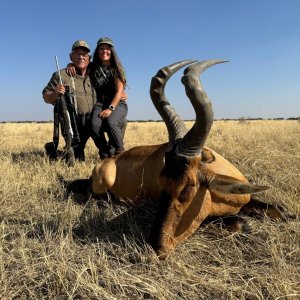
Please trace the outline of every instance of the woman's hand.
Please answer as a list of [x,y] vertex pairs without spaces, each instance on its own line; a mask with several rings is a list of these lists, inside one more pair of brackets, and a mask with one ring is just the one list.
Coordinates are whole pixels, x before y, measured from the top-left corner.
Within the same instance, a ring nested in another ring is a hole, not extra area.
[[109,117],[112,112],[110,109],[106,109],[102,111],[99,115],[99,116],[101,119],[105,119]]
[[71,63],[70,62],[67,66],[66,70],[67,74],[74,77],[75,75],[76,77],[76,70],[75,66]]
[[127,93],[124,91],[123,91],[121,95],[121,97],[120,101],[127,101],[128,97]]

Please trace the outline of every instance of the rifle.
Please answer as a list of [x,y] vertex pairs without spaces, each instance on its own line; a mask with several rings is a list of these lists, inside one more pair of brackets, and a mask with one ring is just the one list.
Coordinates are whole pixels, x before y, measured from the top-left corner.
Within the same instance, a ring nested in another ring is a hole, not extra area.
[[[59,112],[61,111],[64,127],[66,145],[65,146],[65,151],[67,163],[69,166],[73,166],[75,163],[75,159],[74,150],[72,146],[72,141],[74,136],[74,132],[73,132],[71,120],[66,99],[67,91],[66,92],[65,94],[59,96],[57,103]],[[59,77],[60,84],[63,84],[62,80],[59,66],[57,56],[55,56],[56,64]],[[79,139],[78,130],[77,132],[77,140]],[[76,126],[76,123],[74,119],[73,118],[73,122]],[[70,99],[72,97],[67,97],[68,98]]]

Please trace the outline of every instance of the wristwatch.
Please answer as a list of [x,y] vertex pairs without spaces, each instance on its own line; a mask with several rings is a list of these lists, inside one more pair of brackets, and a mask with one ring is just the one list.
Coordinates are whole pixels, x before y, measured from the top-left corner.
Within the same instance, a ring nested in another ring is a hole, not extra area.
[[109,105],[108,109],[112,111],[114,111],[115,107],[116,106],[110,105]]

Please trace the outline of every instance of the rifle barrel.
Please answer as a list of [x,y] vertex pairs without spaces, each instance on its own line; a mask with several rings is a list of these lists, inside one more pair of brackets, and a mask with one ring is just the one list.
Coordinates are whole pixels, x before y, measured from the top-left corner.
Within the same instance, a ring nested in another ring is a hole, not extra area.
[[60,70],[60,68],[58,62],[58,58],[56,54],[55,58],[57,70],[58,71],[60,84],[63,84],[62,81]]

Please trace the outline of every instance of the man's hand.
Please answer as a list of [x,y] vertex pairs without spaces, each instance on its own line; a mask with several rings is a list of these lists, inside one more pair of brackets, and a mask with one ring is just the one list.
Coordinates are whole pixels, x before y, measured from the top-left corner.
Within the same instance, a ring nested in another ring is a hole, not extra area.
[[58,96],[64,94],[66,90],[64,85],[62,84],[58,84],[56,87],[55,92],[56,92]]
[[64,85],[60,84],[58,84],[55,89],[56,90],[50,91],[46,91],[43,95],[44,101],[47,103],[55,105],[54,104],[56,103],[57,99],[60,95],[64,94],[66,89]]

